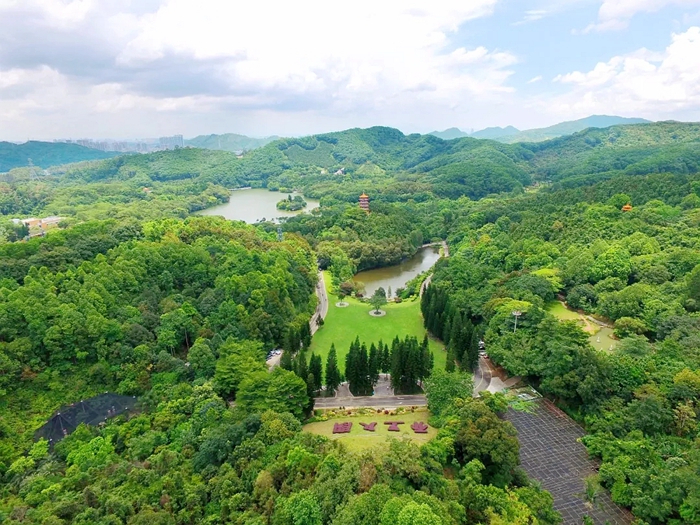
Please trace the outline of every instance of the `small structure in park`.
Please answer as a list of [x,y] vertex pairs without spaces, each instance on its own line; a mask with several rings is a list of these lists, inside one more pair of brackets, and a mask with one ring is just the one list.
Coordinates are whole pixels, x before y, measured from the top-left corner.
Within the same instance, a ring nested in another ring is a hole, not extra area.
[[626,203],[621,209],[623,212],[627,212],[632,210],[633,208],[630,203]]
[[333,429],[333,434],[338,434],[349,433],[351,430],[352,426],[352,422],[344,422],[342,423],[335,423]]
[[95,426],[103,423],[108,419],[132,410],[136,407],[137,403],[135,396],[128,396],[106,393],[60,408],[50,419],[47,423],[37,430],[34,436],[35,442],[42,438],[47,440],[51,446],[73,432],[80,423]]
[[383,424],[389,425],[388,431],[392,432],[399,432],[400,428],[397,426],[405,423],[402,421],[387,421]]
[[367,213],[370,213],[369,202],[369,196],[363,192],[363,193],[359,198],[359,207]]
[[421,434],[427,434],[428,432],[428,425],[423,422],[416,422],[411,425],[411,427],[414,432],[414,433]]

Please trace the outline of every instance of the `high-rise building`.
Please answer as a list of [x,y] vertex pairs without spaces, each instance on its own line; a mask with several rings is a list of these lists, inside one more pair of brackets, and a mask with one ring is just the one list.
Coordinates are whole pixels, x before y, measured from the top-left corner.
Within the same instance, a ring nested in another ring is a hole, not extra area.
[[168,137],[160,137],[159,142],[161,149],[173,149],[180,148],[184,147],[184,141],[182,135],[175,135]]

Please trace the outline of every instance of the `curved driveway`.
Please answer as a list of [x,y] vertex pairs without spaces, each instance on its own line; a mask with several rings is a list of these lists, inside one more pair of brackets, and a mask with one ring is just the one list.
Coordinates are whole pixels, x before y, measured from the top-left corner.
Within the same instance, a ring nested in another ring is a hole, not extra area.
[[323,272],[319,271],[318,276],[318,280],[315,291],[318,298],[318,303],[315,314],[312,317],[310,321],[310,327],[311,335],[315,334],[319,327],[318,322],[319,317],[324,320],[327,314],[329,305],[328,300]]

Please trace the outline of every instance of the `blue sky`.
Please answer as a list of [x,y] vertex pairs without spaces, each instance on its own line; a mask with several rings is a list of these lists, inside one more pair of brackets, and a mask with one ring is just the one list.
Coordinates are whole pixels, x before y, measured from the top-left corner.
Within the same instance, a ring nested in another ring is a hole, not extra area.
[[423,132],[455,126],[465,129],[512,125],[524,130],[601,113],[652,119],[700,120],[700,0],[360,0],[330,2],[323,0],[241,2],[233,0],[0,0],[0,140],[71,138],[126,138],[232,132],[254,135],[298,135],[372,125],[394,126],[406,132]]

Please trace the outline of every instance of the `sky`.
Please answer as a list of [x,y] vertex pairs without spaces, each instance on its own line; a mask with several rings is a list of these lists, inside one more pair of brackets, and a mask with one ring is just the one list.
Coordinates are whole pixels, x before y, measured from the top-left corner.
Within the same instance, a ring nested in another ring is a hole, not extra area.
[[665,120],[700,121],[700,0],[276,0],[0,0],[0,140],[22,141],[67,138],[137,138],[234,132],[254,136],[292,136],[379,125],[396,127],[409,134],[456,127],[466,130],[512,125],[524,130],[598,114]]

